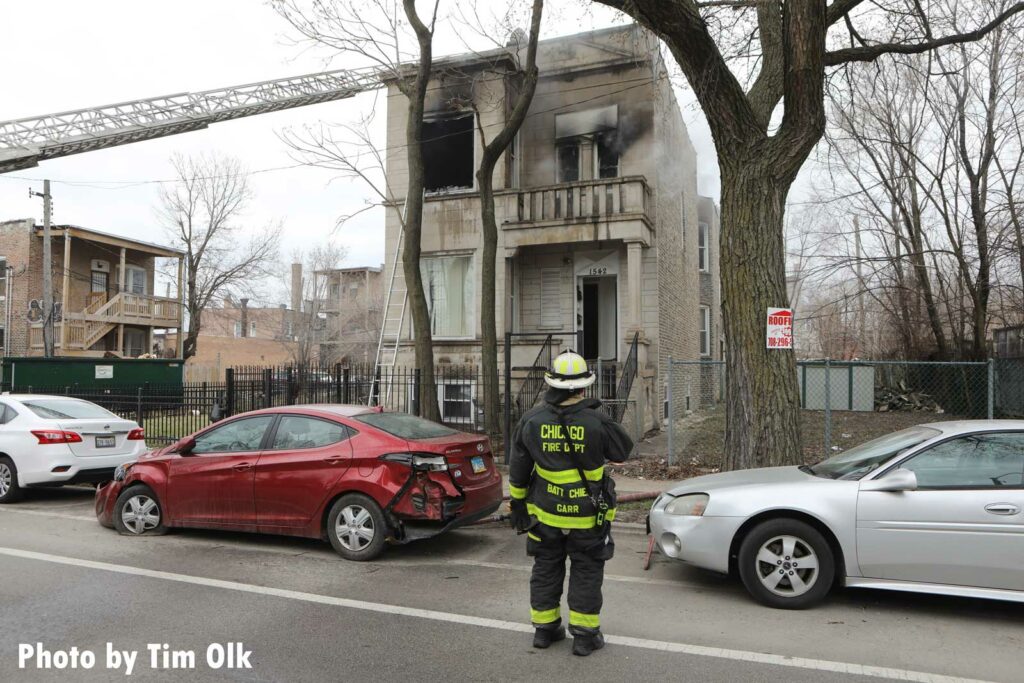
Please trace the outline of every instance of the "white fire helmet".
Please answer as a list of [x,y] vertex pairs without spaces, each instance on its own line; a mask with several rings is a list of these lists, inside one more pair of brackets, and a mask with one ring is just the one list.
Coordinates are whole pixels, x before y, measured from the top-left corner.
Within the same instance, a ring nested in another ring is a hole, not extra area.
[[578,354],[571,351],[566,351],[556,357],[552,363],[552,369],[545,373],[544,379],[549,386],[560,389],[577,390],[591,386],[596,380],[596,376],[590,371],[584,358]]

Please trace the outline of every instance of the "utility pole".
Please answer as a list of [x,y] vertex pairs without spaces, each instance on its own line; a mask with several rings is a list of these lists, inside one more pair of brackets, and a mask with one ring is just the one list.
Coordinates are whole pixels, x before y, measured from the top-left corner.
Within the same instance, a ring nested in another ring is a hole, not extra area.
[[29,196],[42,196],[44,209],[43,228],[43,329],[44,357],[54,357],[54,351],[53,281],[51,241],[51,203],[50,180],[43,180],[43,193],[34,192],[30,189]]

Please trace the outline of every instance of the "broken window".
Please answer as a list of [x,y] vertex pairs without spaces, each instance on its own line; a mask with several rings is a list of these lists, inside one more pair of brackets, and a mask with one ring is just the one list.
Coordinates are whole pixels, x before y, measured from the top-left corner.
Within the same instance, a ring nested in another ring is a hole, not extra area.
[[424,159],[425,187],[426,192],[440,192],[459,189],[472,189],[474,180],[474,139],[473,130],[474,118],[472,114],[424,121],[421,145]]
[[618,137],[615,131],[599,133],[596,137],[597,159],[597,164],[598,168],[597,177],[602,179],[609,178],[615,178],[619,176],[619,162]]
[[578,140],[573,140],[567,142],[563,142],[558,145],[557,150],[558,182],[574,182],[580,180],[580,148]]

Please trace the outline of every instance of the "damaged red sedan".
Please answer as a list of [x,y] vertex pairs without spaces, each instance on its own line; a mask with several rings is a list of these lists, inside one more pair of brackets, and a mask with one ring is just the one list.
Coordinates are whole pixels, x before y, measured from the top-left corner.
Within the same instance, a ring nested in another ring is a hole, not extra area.
[[341,556],[363,562],[377,557],[387,545],[431,537],[494,514],[502,501],[502,486],[486,436],[466,434],[414,416],[357,406],[315,405],[260,410],[237,415],[118,468],[114,480],[97,489],[95,508],[100,523],[127,535],[160,534],[172,527],[232,530],[327,539]]

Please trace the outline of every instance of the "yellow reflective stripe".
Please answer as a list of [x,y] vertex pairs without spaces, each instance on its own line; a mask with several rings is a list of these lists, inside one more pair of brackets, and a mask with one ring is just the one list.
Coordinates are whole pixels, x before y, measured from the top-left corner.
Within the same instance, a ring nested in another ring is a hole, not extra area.
[[610,508],[606,513],[605,519],[609,522],[615,519],[616,512],[616,508]]
[[586,517],[576,517],[566,516],[549,513],[541,509],[532,503],[528,503],[528,510],[529,514],[533,515],[542,523],[553,527],[565,529],[590,529],[594,527],[596,519],[593,515]]
[[509,487],[510,493],[510,497],[518,500],[525,499],[528,493],[528,487],[522,487],[510,484]]
[[538,610],[531,608],[531,621],[535,624],[547,624],[552,623],[560,619],[560,608],[558,607],[546,610]]
[[584,371],[582,358],[578,358],[574,357],[572,360],[572,364],[573,374],[579,374]]
[[[571,469],[554,471],[535,466],[536,473],[545,480],[555,484],[568,484],[582,481],[576,468]],[[592,470],[583,470],[588,481],[600,481],[604,475],[604,467],[602,466]]]
[[529,539],[539,542],[541,542],[541,541],[540,537],[536,535],[531,532],[528,532],[527,535]]
[[577,612],[570,610],[570,614],[569,621],[570,625],[578,626],[586,628],[597,629],[600,627],[600,619],[598,614],[586,614]]

